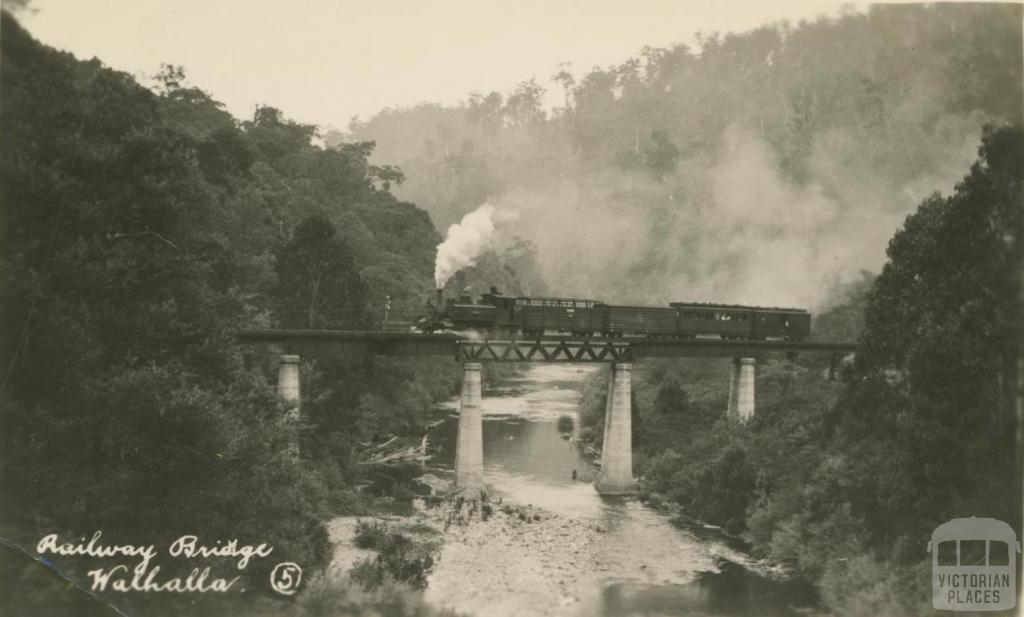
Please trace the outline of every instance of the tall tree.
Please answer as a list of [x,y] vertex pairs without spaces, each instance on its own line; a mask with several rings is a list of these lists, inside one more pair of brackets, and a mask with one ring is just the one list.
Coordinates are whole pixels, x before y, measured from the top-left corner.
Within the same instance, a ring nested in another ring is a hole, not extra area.
[[323,215],[312,215],[299,223],[292,240],[278,251],[276,269],[278,280],[275,296],[280,303],[277,310],[282,325],[289,327],[316,328],[355,328],[367,325],[366,297],[367,289],[355,268],[350,251],[338,237],[334,225]]

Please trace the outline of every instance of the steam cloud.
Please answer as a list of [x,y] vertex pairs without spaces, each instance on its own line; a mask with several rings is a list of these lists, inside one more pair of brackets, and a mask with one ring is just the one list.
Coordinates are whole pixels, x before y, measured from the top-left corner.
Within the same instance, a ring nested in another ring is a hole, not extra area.
[[452,275],[461,269],[472,266],[480,255],[492,245],[495,237],[496,225],[503,222],[516,220],[517,214],[510,212],[496,209],[492,204],[486,203],[465,215],[460,222],[450,226],[445,239],[438,247],[438,252],[435,264],[435,284],[437,289],[442,289]]
[[807,179],[798,182],[788,178],[772,148],[754,131],[735,126],[725,131],[715,160],[682,160],[672,177],[658,184],[639,174],[623,172],[566,179],[556,185],[511,191],[495,198],[500,208],[520,214],[508,231],[536,243],[547,283],[561,294],[625,303],[662,305],[671,301],[720,302],[822,309],[836,287],[857,278],[861,270],[877,271],[885,261],[885,244],[907,215],[932,191],[947,192],[965,174],[976,153],[979,131],[968,117],[950,124],[946,142],[935,150],[947,153],[941,163],[930,165],[915,177],[898,179],[881,166],[863,163],[870,146],[841,133],[823,136],[815,144]]

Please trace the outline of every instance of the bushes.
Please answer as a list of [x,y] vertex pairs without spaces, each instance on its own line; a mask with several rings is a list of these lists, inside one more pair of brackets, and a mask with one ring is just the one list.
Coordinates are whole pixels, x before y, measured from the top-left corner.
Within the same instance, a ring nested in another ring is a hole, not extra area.
[[[296,602],[289,605],[281,612],[266,612],[266,617],[440,617],[456,617],[457,613],[447,609],[437,609],[425,603],[421,592],[409,585],[392,581],[386,581],[371,588],[366,588],[356,583],[338,583],[319,577],[312,580]],[[261,613],[255,617],[263,617]]]
[[860,553],[848,555],[831,561],[825,570],[819,586],[823,602],[834,610],[840,617],[875,617],[879,615],[906,615],[931,613],[930,564],[929,560],[922,560],[908,567],[899,567],[886,560],[881,560],[869,554]]
[[398,533],[391,532],[384,523],[364,523],[360,520],[356,529],[356,545],[361,548],[370,548],[377,552],[377,556],[360,561],[351,571],[352,580],[360,584],[366,589],[373,589],[391,582],[396,582],[408,585],[415,589],[426,588],[427,578],[434,568],[433,545],[415,541]]
[[383,544],[388,534],[388,528],[386,524],[376,521],[367,523],[361,520],[357,522],[355,533],[355,544],[358,548],[367,549],[375,549]]

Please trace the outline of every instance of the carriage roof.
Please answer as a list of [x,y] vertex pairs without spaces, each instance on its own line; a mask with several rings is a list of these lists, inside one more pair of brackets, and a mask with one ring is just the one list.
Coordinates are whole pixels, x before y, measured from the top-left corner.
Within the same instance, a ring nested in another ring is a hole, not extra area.
[[757,306],[711,303],[674,302],[669,305],[678,308],[685,308],[703,310],[713,309],[732,310],[743,310],[747,311],[752,310],[762,312],[795,313],[807,313],[806,309],[782,307],[765,307]]

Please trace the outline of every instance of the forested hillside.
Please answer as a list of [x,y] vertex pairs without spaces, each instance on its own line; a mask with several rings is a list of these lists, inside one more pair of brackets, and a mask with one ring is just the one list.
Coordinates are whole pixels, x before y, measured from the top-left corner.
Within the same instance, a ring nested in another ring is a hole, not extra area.
[[[611,68],[552,67],[553,76],[539,75],[506,93],[475,93],[457,107],[425,104],[409,109],[389,109],[351,124],[347,138],[377,141],[376,157],[401,167],[407,178],[397,193],[427,209],[441,229],[487,200],[521,215],[511,230],[537,244],[546,280],[557,295],[593,296],[622,302],[683,300],[728,301],[819,307],[832,283],[881,266],[886,241],[916,204],[935,190],[949,191],[975,157],[981,126],[988,121],[1017,121],[1021,114],[1021,7],[1017,4],[873,5],[866,14],[852,11],[836,19],[760,28],[746,33],[701,37],[699,47],[649,48]],[[564,106],[548,114],[541,104],[543,88],[564,89]],[[679,25],[680,37],[690,34],[685,23]]]
[[[3,16],[0,98],[0,202],[2,206],[0,332],[3,537],[30,549],[48,532],[73,540],[98,530],[113,541],[166,544],[183,534],[274,545],[275,555],[317,569],[329,558],[324,522],[332,512],[358,510],[368,504],[353,492],[359,443],[396,433],[419,432],[431,402],[451,394],[454,367],[438,363],[323,361],[305,366],[307,393],[301,426],[288,423],[274,395],[275,350],[241,348],[232,338],[238,329],[260,327],[368,327],[380,320],[387,295],[396,313],[418,308],[430,289],[438,235],[425,211],[395,198],[387,188],[401,179],[397,170],[368,163],[373,144],[360,142],[329,149],[310,145],[315,128],[291,122],[279,110],[263,107],[249,120],[235,121],[208,93],[188,85],[180,69],[165,66],[155,93],[95,60],[84,62],[37,43],[6,12]],[[34,594],[41,566],[16,553],[6,554],[0,603],[14,614],[46,614],[63,595],[44,585]],[[243,573],[253,590],[265,589],[268,565],[256,563]],[[150,596],[154,609],[181,615],[180,597]],[[54,557],[54,566],[82,584],[85,574],[73,560]],[[303,446],[298,460],[288,453],[297,430]],[[142,602],[145,598],[118,596],[118,603]],[[67,610],[84,615],[87,605]]]
[[[1022,319],[1019,297],[1024,256],[1024,196],[1020,177],[1024,164],[1024,134],[1019,127],[985,130],[978,160],[951,197],[925,199],[889,242],[887,262],[876,280],[866,280],[843,308],[832,313],[830,328],[849,323],[843,312],[864,312],[856,358],[837,383],[824,380],[823,367],[812,358],[761,361],[757,370],[757,415],[745,425],[723,417],[727,393],[728,362],[661,362],[645,367],[635,388],[634,442],[638,451],[636,472],[643,477],[644,497],[653,504],[672,503],[682,507],[681,523],[696,517],[747,539],[756,553],[789,567],[817,586],[824,604],[837,614],[862,616],[930,614],[928,541],[932,530],[946,520],[965,516],[990,517],[1019,525],[1021,508],[1017,419],[1013,406]],[[585,439],[600,440],[604,414],[603,383],[593,383],[582,419]]]

